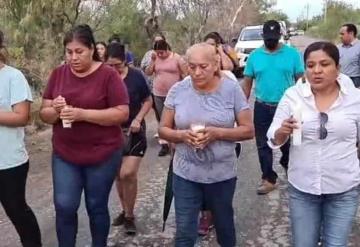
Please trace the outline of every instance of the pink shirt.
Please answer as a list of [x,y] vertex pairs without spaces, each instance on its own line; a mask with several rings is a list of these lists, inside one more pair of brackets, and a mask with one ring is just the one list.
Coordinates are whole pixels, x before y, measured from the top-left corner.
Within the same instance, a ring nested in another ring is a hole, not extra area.
[[165,59],[161,59],[157,58],[155,61],[155,67],[154,69],[155,73],[155,77],[153,83],[153,92],[155,96],[166,97],[168,92],[173,85],[177,82],[181,80],[181,72],[180,67],[181,59],[180,55],[176,54],[177,53],[172,53],[169,57]]
[[[74,75],[68,65],[61,65],[53,71],[43,96],[44,99],[52,100],[60,95],[65,97],[67,104],[77,107],[87,109],[105,109],[121,105],[127,105],[129,101],[127,90],[125,85],[117,72],[113,69],[105,65],[101,65],[98,69],[88,76],[81,78]],[[77,165],[92,165],[103,162],[114,152],[123,146],[123,142],[121,129],[119,125],[113,126],[102,126],[87,122],[77,122],[73,123],[71,128],[62,128],[61,120],[53,125],[53,146],[54,152],[66,161],[70,162]]]

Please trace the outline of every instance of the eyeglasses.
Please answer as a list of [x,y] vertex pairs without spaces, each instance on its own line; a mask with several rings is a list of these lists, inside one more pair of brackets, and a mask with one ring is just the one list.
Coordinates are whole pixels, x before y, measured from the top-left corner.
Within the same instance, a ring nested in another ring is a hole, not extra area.
[[326,113],[322,112],[320,112],[320,134],[319,139],[322,140],[326,139],[326,138],[328,134],[328,132],[325,126],[325,125],[328,121],[328,115]]

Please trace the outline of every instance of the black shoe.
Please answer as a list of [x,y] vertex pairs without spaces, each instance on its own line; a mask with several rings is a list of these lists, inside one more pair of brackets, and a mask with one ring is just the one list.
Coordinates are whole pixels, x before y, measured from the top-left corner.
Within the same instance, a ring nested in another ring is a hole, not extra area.
[[165,144],[163,144],[162,143],[161,148],[158,155],[160,157],[165,156],[169,154],[170,154],[170,150],[169,145]]
[[124,224],[125,232],[126,234],[131,235],[135,235],[137,231],[135,223],[135,218],[125,218]]
[[124,224],[125,220],[125,213],[124,211],[118,215],[113,221],[112,225],[115,226],[119,226]]

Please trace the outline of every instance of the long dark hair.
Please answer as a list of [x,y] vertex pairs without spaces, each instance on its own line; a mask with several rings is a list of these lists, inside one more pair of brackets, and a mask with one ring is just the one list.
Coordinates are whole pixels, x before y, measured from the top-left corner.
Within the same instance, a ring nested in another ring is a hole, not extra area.
[[225,42],[221,36],[218,32],[212,32],[208,33],[204,38],[203,41],[206,42],[206,40],[211,39],[213,39],[217,45],[221,44],[225,44]]
[[155,42],[153,48],[153,50],[167,50],[171,51],[171,49],[168,43],[164,40],[159,40]]
[[96,45],[94,37],[93,32],[89,25],[85,24],[81,24],[83,25],[78,25],[76,26],[66,33],[63,42],[64,48],[69,43],[75,40],[76,40],[81,43],[85,46],[89,48],[94,50],[93,56],[93,60],[96,61],[101,61],[96,48]]
[[107,48],[107,44],[103,41],[99,41],[94,44],[97,46],[99,44],[103,45],[106,49]]

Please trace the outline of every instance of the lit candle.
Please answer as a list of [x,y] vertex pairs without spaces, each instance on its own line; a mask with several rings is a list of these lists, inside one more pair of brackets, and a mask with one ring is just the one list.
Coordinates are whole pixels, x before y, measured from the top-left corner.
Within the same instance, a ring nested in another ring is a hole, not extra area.
[[296,146],[297,145],[301,145],[302,141],[302,107],[300,103],[297,103],[295,107],[293,109],[293,117],[296,121],[298,128],[293,130],[292,139],[292,144]]
[[[63,128],[71,128],[72,126],[72,125],[71,121],[64,119],[62,119],[62,124]],[[64,109],[68,109],[69,107],[70,106],[65,106]]]

